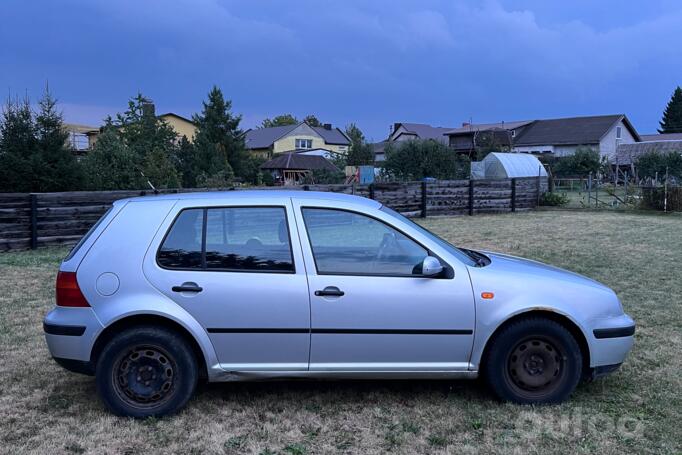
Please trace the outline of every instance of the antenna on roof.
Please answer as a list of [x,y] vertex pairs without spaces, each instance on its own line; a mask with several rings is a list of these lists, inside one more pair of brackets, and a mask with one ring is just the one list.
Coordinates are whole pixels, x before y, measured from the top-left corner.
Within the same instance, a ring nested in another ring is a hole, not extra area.
[[140,173],[147,181],[147,183],[150,187],[155,193],[158,193],[158,191],[151,182],[145,175],[141,170]]

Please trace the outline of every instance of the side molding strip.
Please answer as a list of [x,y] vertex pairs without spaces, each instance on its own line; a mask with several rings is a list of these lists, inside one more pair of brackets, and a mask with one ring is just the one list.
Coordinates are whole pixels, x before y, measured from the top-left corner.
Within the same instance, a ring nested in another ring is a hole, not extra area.
[[298,328],[207,328],[208,333],[291,333],[334,334],[377,334],[400,335],[472,335],[474,330],[462,329],[359,329],[327,328],[308,329]]

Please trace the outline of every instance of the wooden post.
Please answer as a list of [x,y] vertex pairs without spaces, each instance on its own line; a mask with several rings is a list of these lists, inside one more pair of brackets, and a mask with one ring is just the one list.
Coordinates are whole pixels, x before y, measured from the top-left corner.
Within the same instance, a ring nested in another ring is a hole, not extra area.
[[516,198],[517,182],[516,178],[512,178],[511,181],[511,211],[514,212],[516,211]]
[[470,178],[469,183],[469,208],[468,206],[469,212],[470,217],[474,214],[474,180]]
[[591,200],[592,180],[592,172],[590,172],[588,176],[587,188],[588,196],[588,206],[589,208],[591,204]]
[[309,185],[303,185],[303,190],[306,191],[310,191],[310,189]]
[[375,192],[374,185],[372,182],[369,186],[369,198],[371,199],[375,199]]
[[666,166],[666,172],[664,184],[664,213],[667,213],[668,189],[668,177],[669,179],[668,170],[668,166]]
[[540,205],[541,183],[541,165],[539,165],[538,174],[536,180],[536,207],[539,207]]
[[30,206],[31,232],[30,247],[32,250],[36,249],[38,245],[37,236],[37,230],[38,232],[37,223],[37,194],[30,194]]
[[422,180],[421,185],[421,218],[426,218],[427,214],[427,182]]
[[623,199],[627,205],[628,197],[627,189],[628,185],[628,171],[625,171],[624,174],[624,197]]

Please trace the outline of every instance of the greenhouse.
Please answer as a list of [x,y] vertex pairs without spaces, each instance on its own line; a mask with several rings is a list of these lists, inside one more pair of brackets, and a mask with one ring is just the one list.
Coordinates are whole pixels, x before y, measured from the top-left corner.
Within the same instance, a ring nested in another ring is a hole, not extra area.
[[471,179],[501,179],[523,177],[546,177],[547,173],[544,167],[537,157],[533,155],[522,153],[505,153],[491,152],[481,161],[477,161],[471,162]]

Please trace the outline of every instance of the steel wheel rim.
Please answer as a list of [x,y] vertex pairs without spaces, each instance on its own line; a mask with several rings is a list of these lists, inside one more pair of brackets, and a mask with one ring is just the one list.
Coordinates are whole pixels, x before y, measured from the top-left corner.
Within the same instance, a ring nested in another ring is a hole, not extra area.
[[177,365],[171,356],[162,347],[149,345],[136,345],[125,351],[117,358],[112,371],[112,379],[115,391],[122,400],[129,405],[139,409],[146,409],[158,407],[168,402],[174,394],[177,374]]
[[530,336],[520,341],[511,349],[507,359],[505,374],[508,384],[521,396],[532,399],[537,399],[551,394],[561,386],[566,375],[566,368],[567,356],[562,346],[554,338],[539,336]]

